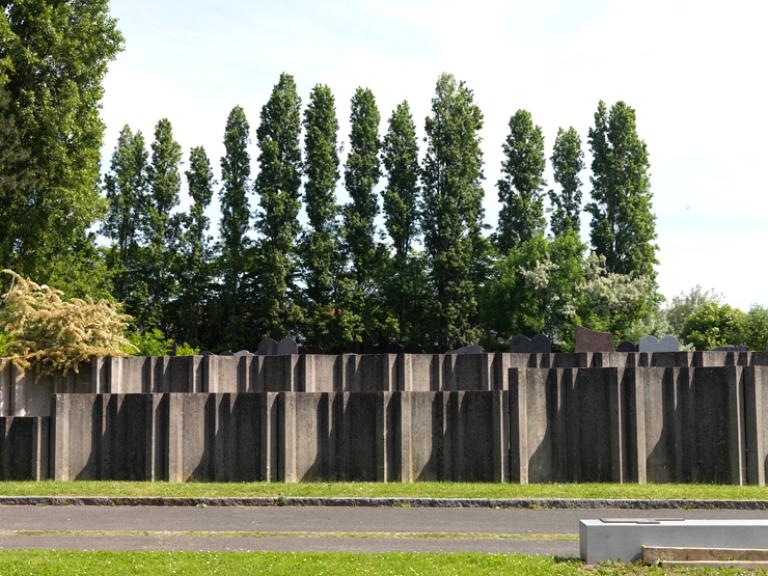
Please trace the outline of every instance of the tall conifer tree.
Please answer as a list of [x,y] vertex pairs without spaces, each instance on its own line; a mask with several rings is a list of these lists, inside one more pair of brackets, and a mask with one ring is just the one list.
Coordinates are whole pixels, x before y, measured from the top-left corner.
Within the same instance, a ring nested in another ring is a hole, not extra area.
[[552,232],[556,237],[571,232],[578,234],[580,227],[581,201],[582,197],[580,173],[584,168],[583,152],[581,146],[581,139],[576,129],[572,127],[566,130],[559,129],[555,142],[551,159],[555,182],[560,185],[560,192],[549,190],[549,197],[554,209],[550,223]]
[[418,146],[415,126],[408,103],[404,101],[397,106],[389,119],[388,130],[383,143],[382,161],[387,173],[387,185],[383,193],[383,205],[385,225],[394,247],[394,254],[389,279],[387,283],[390,305],[398,322],[398,335],[401,342],[415,338],[414,321],[414,311],[418,306],[413,278],[409,272],[413,267],[411,252],[412,244],[419,231],[419,177]]
[[108,205],[107,215],[103,227],[104,234],[114,242],[108,256],[108,263],[113,279],[113,294],[118,300],[126,303],[131,314],[143,304],[142,295],[146,295],[146,280],[143,276],[142,259],[142,234],[146,219],[146,211],[149,205],[148,156],[143,135],[139,130],[135,135],[127,124],[121,131],[111,160],[110,171],[104,176],[104,187]]
[[161,119],[156,126],[153,142],[151,146],[151,163],[148,169],[149,193],[144,225],[147,248],[143,257],[148,291],[146,304],[134,312],[143,327],[158,327],[164,330],[169,330],[168,322],[167,305],[176,294],[177,285],[173,274],[176,244],[178,237],[178,219],[171,213],[178,204],[181,179],[179,169],[182,157],[181,146],[174,140],[171,122],[167,119]]
[[248,272],[247,267],[248,239],[246,235],[249,225],[250,158],[248,150],[250,128],[244,111],[239,105],[231,110],[227,120],[224,137],[225,156],[221,158],[221,168],[222,186],[220,193],[220,203],[222,215],[220,223],[221,253],[219,266],[222,282],[219,313],[221,318],[223,344],[230,347],[248,344],[244,328],[246,308],[245,276]]
[[474,277],[474,262],[481,243],[482,161],[479,132],[483,123],[482,111],[474,104],[472,91],[449,74],[442,74],[437,83],[435,96],[432,101],[432,115],[425,120],[428,148],[422,172],[424,206],[422,216],[425,248],[429,259],[431,280],[434,291],[433,321],[434,325],[432,338],[437,347],[443,349],[469,343],[478,338],[476,283]]
[[497,235],[498,250],[503,254],[536,236],[543,231],[545,223],[542,191],[544,184],[545,155],[543,135],[540,126],[535,126],[530,113],[525,110],[519,110],[510,118],[509,125],[510,131],[503,146],[502,177],[497,183],[499,199],[501,203]]
[[652,212],[652,194],[650,190],[648,151],[645,142],[637,136],[635,110],[622,101],[613,105],[609,112],[605,103],[600,101],[595,117],[595,126],[589,130],[589,138],[592,154],[592,200],[585,208],[591,215],[591,240],[595,253],[605,257],[608,272],[641,276],[655,277],[656,245],[655,217]]
[[340,334],[343,311],[336,307],[341,269],[339,246],[339,208],[335,199],[335,189],[339,176],[339,161],[337,149],[338,122],[336,116],[334,97],[329,87],[316,84],[311,93],[309,103],[304,115],[305,151],[304,173],[306,178],[304,189],[304,197],[308,223],[303,235],[301,248],[305,288],[305,301],[306,311],[305,334],[309,341],[328,349],[339,346],[343,338]]
[[381,261],[375,238],[375,219],[379,212],[378,200],[374,189],[381,175],[379,156],[379,132],[380,115],[373,93],[368,89],[358,88],[352,98],[350,120],[351,129],[350,148],[344,171],[345,187],[352,201],[344,207],[344,233],[345,250],[349,256],[351,268],[351,280],[345,299],[345,307],[349,313],[349,335],[352,343],[358,345],[364,342],[373,343],[377,340],[382,309],[377,290],[378,271]]
[[177,272],[180,284],[180,295],[176,305],[174,337],[178,340],[200,345],[207,336],[207,318],[210,301],[211,269],[212,250],[210,237],[208,233],[209,220],[205,213],[212,199],[215,182],[210,161],[203,147],[195,147],[190,150],[189,159],[189,169],[185,172],[189,195],[192,201],[189,211],[184,215],[181,239],[178,248],[179,254]]
[[301,176],[300,129],[300,111],[301,101],[297,93],[295,81],[291,75],[283,73],[274,88],[270,98],[261,110],[261,121],[256,133],[260,152],[258,159],[260,170],[255,182],[255,189],[260,199],[260,209],[256,218],[256,227],[262,236],[260,245],[261,267],[259,273],[262,296],[258,322],[276,339],[296,332],[300,316],[300,309],[296,302],[297,245],[300,228],[298,218],[301,202],[300,196]]

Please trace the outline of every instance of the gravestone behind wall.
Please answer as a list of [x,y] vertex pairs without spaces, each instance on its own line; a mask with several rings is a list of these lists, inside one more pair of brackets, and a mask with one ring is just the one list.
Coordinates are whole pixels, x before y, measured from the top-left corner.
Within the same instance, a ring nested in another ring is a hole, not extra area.
[[577,326],[575,332],[575,353],[596,352],[614,352],[613,339],[613,334],[601,332],[591,330]]
[[661,352],[680,352],[680,345],[676,337],[671,335],[668,335],[658,340],[655,336],[649,335],[640,339],[639,346],[639,352],[646,352],[650,353]]

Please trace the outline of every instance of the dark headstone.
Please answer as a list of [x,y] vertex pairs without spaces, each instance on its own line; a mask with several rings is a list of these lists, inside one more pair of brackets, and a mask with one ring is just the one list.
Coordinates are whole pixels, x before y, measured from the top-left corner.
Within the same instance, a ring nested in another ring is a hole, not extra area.
[[385,353],[392,354],[398,354],[402,353],[406,350],[403,345],[397,342],[391,342],[386,345],[385,349]]
[[654,336],[645,336],[640,339],[638,348],[639,352],[647,352],[651,353],[656,352],[680,352],[680,345],[676,337],[668,334],[659,340]]
[[610,352],[614,351],[613,340],[613,335],[610,333],[605,333],[591,330],[581,327],[576,327],[575,334],[575,353],[590,352]]
[[264,336],[260,342],[257,349],[257,354],[262,355],[273,355],[277,353],[277,342],[269,336]]
[[552,344],[549,338],[542,334],[538,334],[531,339],[531,352],[539,354],[546,354],[551,353],[552,348]]
[[235,355],[234,352],[230,351],[225,351],[218,354],[221,356],[233,356]]
[[247,350],[241,350],[236,352],[232,355],[237,356],[254,356],[254,354]]
[[321,346],[309,344],[305,344],[299,348],[299,354],[323,354],[324,352]]
[[728,345],[721,346],[714,349],[714,351],[727,352],[748,352],[748,347],[744,345],[732,345],[728,344]]
[[485,353],[484,349],[478,344],[474,344],[476,345],[465,346],[458,349],[448,351],[447,354],[457,354],[461,355],[466,354],[480,354]]
[[510,338],[509,343],[509,351],[513,353],[530,353],[532,350],[532,344],[531,339],[524,335],[515,335]]
[[417,343],[407,343],[404,348],[404,352],[408,354],[424,354],[424,349],[422,345]]
[[292,339],[287,337],[280,340],[281,341],[277,344],[277,348],[276,355],[289,355],[298,354],[299,351],[297,343]]
[[623,341],[618,345],[617,350],[619,352],[630,353],[638,351],[638,346],[628,341]]
[[212,356],[216,355],[212,352],[210,351],[203,351],[199,353],[199,355],[204,356]]

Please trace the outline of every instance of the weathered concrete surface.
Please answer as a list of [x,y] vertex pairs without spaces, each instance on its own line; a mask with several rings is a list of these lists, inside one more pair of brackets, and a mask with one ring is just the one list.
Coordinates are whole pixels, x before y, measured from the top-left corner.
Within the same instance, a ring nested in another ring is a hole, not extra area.
[[49,417],[6,417],[0,416],[0,481],[17,480],[43,480],[48,477],[49,455],[48,447],[49,439]]

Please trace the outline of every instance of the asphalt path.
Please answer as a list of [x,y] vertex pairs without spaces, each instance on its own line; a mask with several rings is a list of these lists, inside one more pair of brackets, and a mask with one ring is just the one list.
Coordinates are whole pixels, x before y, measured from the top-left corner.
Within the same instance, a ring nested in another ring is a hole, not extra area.
[[142,507],[40,506],[0,506],[0,549],[189,550],[347,551],[352,552],[415,551],[446,552],[474,551],[479,552],[545,554],[563,556],[578,556],[578,519],[617,518],[765,519],[768,515],[765,511],[702,510],[543,510],[412,508],[270,507]]

